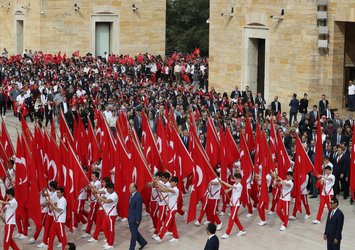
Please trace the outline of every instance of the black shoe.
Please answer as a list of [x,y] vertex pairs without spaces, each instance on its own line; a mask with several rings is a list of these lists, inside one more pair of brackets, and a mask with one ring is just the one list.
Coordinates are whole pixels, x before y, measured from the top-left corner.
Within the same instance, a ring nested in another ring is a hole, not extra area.
[[353,205],[353,201],[354,202],[351,198],[350,203],[350,205]]
[[139,248],[139,250],[143,249],[148,243],[145,244]]
[[308,197],[310,198],[317,198],[317,196],[313,195],[313,196]]
[[344,200],[347,200],[348,197],[346,196],[344,196]]

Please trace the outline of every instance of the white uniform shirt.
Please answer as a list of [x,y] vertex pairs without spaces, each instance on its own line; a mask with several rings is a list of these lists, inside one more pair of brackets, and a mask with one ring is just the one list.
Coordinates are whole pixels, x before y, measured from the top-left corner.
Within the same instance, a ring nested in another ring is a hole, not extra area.
[[104,206],[105,212],[108,216],[117,216],[117,209],[118,197],[116,193],[116,192],[111,193],[113,194],[108,194],[106,197],[106,199],[111,200],[113,201],[109,203],[104,203],[103,208]]
[[[48,206],[47,205],[42,207],[41,208],[41,213],[48,213]],[[46,198],[41,195],[43,194],[40,194],[40,203],[41,205],[45,203],[46,202]]]
[[87,192],[86,188],[85,188],[81,189],[81,190],[78,196],[78,200],[86,200],[87,198]]
[[[163,205],[167,205],[168,201],[168,199],[169,193],[167,192],[161,192],[159,198],[158,205],[162,206]],[[171,188],[171,186],[169,182],[164,183],[163,181],[160,181],[160,184],[164,185],[168,188]]]
[[5,223],[9,225],[16,225],[16,210],[18,205],[16,199],[13,199],[8,201],[10,203],[5,206],[4,219],[5,217]]
[[[6,189],[12,188],[13,186],[13,185],[9,177],[6,177],[5,181],[4,185],[5,184]],[[10,170],[9,168],[8,173],[14,183],[15,179],[15,173],[13,168],[11,169]]]
[[[49,192],[49,196],[51,200],[53,203],[57,203],[59,198],[58,197],[56,191],[52,191],[54,192]],[[47,205],[48,209],[48,215],[53,216],[53,209],[49,208],[49,205]]]
[[174,187],[169,188],[172,189],[176,192],[174,193],[169,192],[168,195],[168,208],[170,211],[174,211],[177,210],[177,201],[179,194],[179,190],[176,186]]
[[17,101],[19,106],[20,106],[24,103],[25,99],[25,94],[24,96],[18,95],[16,99],[16,101]]
[[216,178],[212,180],[209,185],[208,190],[209,194],[208,199],[212,199],[216,200],[220,199],[220,192],[221,186],[220,184],[216,185],[211,185],[211,182],[218,182],[219,184],[219,180],[220,179]]
[[242,187],[241,183],[236,184],[236,182],[233,186],[232,191],[231,202],[231,206],[240,206],[240,199],[243,187]]
[[154,187],[152,187],[151,196],[151,201],[159,201],[159,195],[157,189]]
[[[106,188],[101,188],[100,187],[99,192],[105,192],[105,194],[98,194],[100,197],[105,196],[106,197],[110,194],[108,193]],[[100,205],[98,209],[99,210],[103,210],[103,205]]]
[[309,177],[310,176],[306,175],[306,179],[302,185],[301,186],[301,194],[304,194],[302,195],[307,194],[308,194],[307,188],[308,180],[309,182]]
[[293,184],[292,180],[283,180],[282,183],[282,189],[280,199],[286,201],[291,201],[291,192],[293,188]]
[[335,176],[331,174],[330,175],[326,177],[330,179],[328,180],[327,180],[324,178],[321,179],[324,181],[324,182],[321,195],[325,196],[332,195],[334,194],[333,187],[333,186],[335,182]]
[[[94,181],[96,182],[91,181],[91,185],[95,187],[95,188],[99,190],[101,187],[101,182],[98,180]],[[90,198],[92,202],[96,202],[97,201],[94,195],[92,193]]]
[[64,196],[59,199],[58,200],[56,206],[61,210],[57,211],[54,210],[54,217],[55,221],[61,223],[65,223],[66,221],[66,214],[67,202]]

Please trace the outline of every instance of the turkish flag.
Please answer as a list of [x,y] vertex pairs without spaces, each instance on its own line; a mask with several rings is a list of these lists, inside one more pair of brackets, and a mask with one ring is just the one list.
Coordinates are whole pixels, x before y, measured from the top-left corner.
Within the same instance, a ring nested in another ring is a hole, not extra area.
[[28,166],[30,162],[29,154],[24,145],[23,135],[22,134],[18,136],[16,151],[16,170],[15,181],[16,199],[18,203],[18,207],[16,213],[21,216],[27,216],[27,205],[29,197],[29,189],[28,170]]
[[192,178],[192,186],[190,198],[188,218],[187,219],[187,223],[191,222],[191,221],[195,220],[196,216],[196,209],[198,201],[203,197],[207,189],[209,182],[216,177],[216,176],[205,152],[200,142],[193,132],[190,131],[190,142],[189,146],[191,154],[195,164],[193,171]]
[[36,124],[34,128],[34,136],[32,152],[32,157],[35,157],[36,167],[38,182],[38,187],[39,191],[45,189],[43,188],[47,188],[48,184],[47,179],[45,173],[46,173],[41,156],[42,153],[43,155],[44,149],[44,144],[46,139],[37,124]]
[[162,158],[163,164],[163,169],[167,168],[169,160],[169,147],[168,143],[167,136],[163,122],[161,118],[159,116],[157,119],[156,135],[157,137],[157,145],[158,151]]
[[293,192],[295,200],[295,207],[296,211],[302,212],[301,203],[301,186],[304,182],[306,179],[306,175],[314,169],[314,168],[303,146],[301,141],[297,135],[296,140],[296,144],[295,163],[293,171],[294,173],[294,187]]
[[53,138],[56,138],[56,132],[55,127],[54,114],[51,119],[51,129],[50,133]]
[[272,159],[275,159],[278,152],[277,150],[278,142],[278,137],[276,135],[275,127],[273,121],[273,119],[270,119],[270,136],[269,147],[272,155]]
[[[227,166],[230,167],[232,167],[233,163],[238,160],[240,159],[240,153],[237,146],[235,141],[228,127],[226,127],[225,136],[225,140],[226,154],[225,154]],[[221,147],[222,145],[222,140],[221,142]]]
[[220,146],[219,141],[214,123],[212,119],[213,118],[209,118],[207,122],[207,126],[206,143],[206,152],[210,160],[211,165],[215,168],[217,167],[217,166],[220,162],[221,161],[219,151],[220,153]]
[[105,152],[102,156],[102,177],[110,177],[111,175],[110,171],[113,169],[113,159],[116,149],[112,135],[105,120],[103,118],[102,123],[102,127],[101,127],[103,135],[102,138],[102,145],[101,145],[103,152]]
[[151,173],[154,173],[154,169],[156,169],[160,171],[162,171],[162,164],[163,166],[162,160],[159,153],[151,128],[148,123],[147,117],[146,117],[145,113],[143,113],[142,118],[142,146],[144,154],[145,158],[146,157],[149,168],[151,171]]
[[10,138],[4,121],[2,117],[1,119],[2,121],[1,138],[1,142],[3,146],[7,156],[6,162],[8,161],[10,157],[14,156],[15,152],[12,142]]
[[320,121],[319,117],[318,116],[317,131],[317,137],[315,150],[316,150],[315,154],[314,165],[315,171],[314,173],[315,175],[322,174],[323,156],[323,150],[322,137],[322,133]]
[[251,159],[249,150],[246,143],[245,137],[243,133],[241,133],[240,138],[240,161],[241,169],[243,173],[243,177],[242,178],[241,183],[243,187],[241,197],[240,199],[242,204],[245,206],[248,202],[248,195],[247,182],[253,170],[253,164],[252,159]]
[[255,148],[255,141],[253,133],[253,131],[251,123],[249,116],[247,116],[246,119],[245,132],[245,136],[246,142],[248,146],[249,151],[250,151]]
[[120,201],[117,206],[118,215],[123,218],[128,218],[129,202],[130,195],[129,190],[129,186],[132,180],[130,171],[129,167],[131,163],[131,154],[127,151],[123,142],[118,135],[116,142],[116,151],[114,155],[115,177],[115,190],[119,197]]
[[69,144],[72,146],[74,146],[74,139],[67,124],[66,120],[62,111],[60,111],[59,128],[60,126],[60,138],[65,144]]
[[79,49],[77,52],[76,50],[73,54],[73,57],[79,57],[80,55]]
[[350,181],[350,186],[352,198],[354,201],[355,183],[355,142],[355,126],[353,125],[352,143],[351,150],[351,159],[350,168],[350,172],[349,179],[350,177],[349,183]]
[[72,162],[71,162],[69,149],[64,145],[66,144],[62,141],[60,142],[61,158],[61,167],[63,175],[63,180],[62,185],[58,185],[65,188],[64,189],[64,196],[67,201],[66,216],[66,221],[65,225],[68,227],[71,232],[73,232],[72,218],[74,206],[75,197],[74,194],[75,187],[74,178],[74,172],[72,166],[71,167]]
[[[101,149],[98,142],[92,125],[90,120],[89,119],[88,126],[87,146],[87,153],[86,157],[87,163],[89,167],[90,168],[94,161],[95,163],[100,157],[101,159]],[[89,171],[90,175],[91,177],[91,171]]]
[[30,129],[29,129],[28,125],[25,120],[24,117],[21,117],[21,122],[22,132],[24,136],[25,141],[28,143],[32,143],[33,136]]
[[[284,144],[285,143],[279,143],[277,145],[277,159],[278,165],[277,163],[278,176],[282,178],[283,180],[287,178],[286,177],[287,172],[291,165],[291,161],[290,160]],[[280,133],[277,134],[278,141],[280,141],[281,142],[282,140]]]

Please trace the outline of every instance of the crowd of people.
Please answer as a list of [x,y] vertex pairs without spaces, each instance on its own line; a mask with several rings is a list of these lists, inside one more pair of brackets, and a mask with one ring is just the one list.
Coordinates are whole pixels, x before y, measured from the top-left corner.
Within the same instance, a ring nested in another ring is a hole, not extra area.
[[[353,127],[355,120],[352,111],[346,119],[331,109],[331,105],[323,93],[317,105],[309,105],[306,92],[300,101],[294,93],[288,108],[282,107],[277,96],[270,102],[266,102],[261,93],[252,93],[248,86],[242,91],[237,84],[231,93],[220,93],[208,86],[208,58],[200,57],[198,51],[188,55],[174,53],[165,59],[158,55],[141,54],[133,58],[127,55],[107,55],[95,58],[90,54],[83,56],[76,54],[68,58],[64,54],[52,55],[29,51],[19,56],[10,56],[4,51],[0,60],[0,113],[5,118],[7,112],[12,112],[16,116],[29,122],[37,121],[42,127],[47,127],[62,111],[69,127],[73,129],[75,119],[81,119],[87,128],[89,121],[95,126],[95,112],[101,110],[114,136],[118,112],[124,111],[130,124],[140,139],[142,135],[142,111],[147,114],[149,124],[154,134],[158,117],[164,118],[164,110],[168,108],[173,113],[183,142],[188,147],[190,114],[197,114],[196,127],[201,144],[206,148],[207,119],[212,116],[217,132],[220,126],[229,128],[235,141],[239,145],[241,134],[245,131],[246,119],[250,119],[253,130],[258,123],[270,141],[270,120],[274,121],[278,132],[289,156],[293,159],[296,148],[296,137],[300,138],[311,161],[314,162],[318,121],[321,125],[324,157],[323,174],[316,177],[310,173],[302,186],[303,201],[306,208],[306,219],[310,217],[307,193],[313,198],[320,196],[320,208],[314,224],[320,223],[324,206],[330,209],[329,198],[341,195],[347,200],[351,194],[349,190],[351,163],[351,152]],[[153,237],[158,243],[165,235],[173,234],[172,242],[179,240],[174,217],[178,211],[177,202],[180,191],[177,186],[179,180],[167,172],[158,172],[152,185],[152,200],[155,210],[151,212],[154,226]],[[231,217],[223,239],[228,239],[234,222],[239,227],[238,237],[247,234],[238,218],[239,200],[242,192],[240,164],[236,163],[229,182],[222,182],[218,177],[210,182],[202,208],[200,217],[195,223],[196,227],[201,225],[205,210],[209,223],[216,224],[216,230],[221,230],[222,224],[218,216],[221,187],[226,186],[231,194]],[[118,199],[114,194],[113,185],[110,181],[100,176],[98,172],[92,172],[92,193],[90,210],[83,220],[85,232],[83,238],[90,237],[88,242],[97,242],[100,229],[99,214],[103,210],[110,214]],[[289,218],[295,220],[297,211],[289,215],[289,208],[293,186],[293,173],[291,165],[285,179],[281,179],[276,173],[268,173],[268,187],[273,190],[273,206],[282,221],[281,231],[287,230]],[[49,183],[52,194],[46,194],[50,201],[60,199],[64,192],[54,183]],[[53,247],[53,235],[59,234],[48,231],[39,247]],[[112,249],[114,241],[113,230],[107,230],[105,234],[107,241],[104,249]],[[254,201],[254,206],[258,208],[260,219],[258,225],[262,226],[266,224],[264,209]],[[54,214],[62,211],[57,202],[48,202],[44,205],[55,210]],[[158,194],[164,194],[169,201],[167,205]],[[254,216],[251,205],[248,209],[248,217]],[[94,223],[98,229],[92,234],[91,230]],[[27,234],[21,233],[19,239],[28,238]],[[317,182],[322,184],[323,189],[318,190]],[[116,214],[114,211],[111,223],[114,223]],[[13,191],[9,191],[10,200],[14,195]],[[16,225],[15,221],[11,218],[9,224]],[[143,248],[147,243],[142,240],[140,243]],[[92,194],[102,194],[102,198],[96,196]],[[101,208],[100,203],[109,204]],[[349,92],[353,84],[349,83]],[[5,204],[11,207],[11,201]],[[29,238],[33,242],[38,238]],[[81,209],[84,214],[84,204]],[[220,213],[225,213],[225,207]],[[55,216],[54,220],[61,221]],[[352,197],[349,204],[353,204]]]

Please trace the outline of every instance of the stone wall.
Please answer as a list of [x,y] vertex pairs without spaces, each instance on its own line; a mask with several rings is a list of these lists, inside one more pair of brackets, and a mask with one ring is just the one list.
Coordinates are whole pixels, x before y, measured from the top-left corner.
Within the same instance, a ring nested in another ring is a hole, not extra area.
[[[330,0],[328,11],[329,41],[329,53],[318,50],[317,0],[303,0],[285,1],[271,0],[265,1],[249,0],[245,1],[211,0],[210,17],[210,86],[214,86],[219,91],[230,91],[237,85],[244,90],[245,85],[250,85],[255,95],[256,89],[251,80],[250,74],[253,70],[248,53],[249,46],[248,44],[249,38],[266,38],[265,63],[265,98],[269,104],[273,99],[274,95],[278,95],[285,111],[289,110],[288,103],[293,93],[297,93],[300,99],[304,93],[308,93],[311,105],[318,102],[322,93],[326,93],[333,107],[342,108],[344,97],[343,93],[344,85],[343,75],[344,69],[344,41],[345,27],[343,21],[355,21],[355,2],[350,0]],[[285,12],[283,20],[269,17],[273,15],[279,15],[283,8]],[[234,10],[233,17],[224,16],[220,14],[230,12],[232,6]]]
[[[60,50],[69,53],[80,50],[81,54],[88,52],[94,52],[93,40],[94,36],[94,27],[93,20],[114,20],[114,36],[112,40],[111,52],[124,54],[128,53],[133,55],[142,52],[147,52],[155,54],[165,54],[166,0],[145,1],[141,0],[108,0],[104,1],[100,0],[79,0],[75,1],[71,0],[18,0],[16,1],[10,1],[10,8],[0,8],[0,48],[6,47],[11,54],[16,52],[15,43],[15,19],[20,16],[24,19],[24,48],[35,50],[41,50],[45,52],[57,53]],[[75,2],[81,8],[77,11],[73,10]],[[132,9],[133,2],[138,9],[135,13]],[[14,15],[16,12],[22,15]]]

